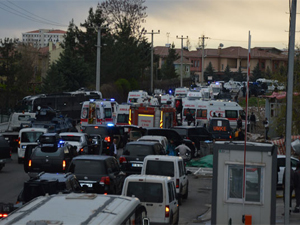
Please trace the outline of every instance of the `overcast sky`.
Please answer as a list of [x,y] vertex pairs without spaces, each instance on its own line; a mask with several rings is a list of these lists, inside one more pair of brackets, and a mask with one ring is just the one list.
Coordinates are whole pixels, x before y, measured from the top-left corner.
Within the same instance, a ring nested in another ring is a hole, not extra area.
[[[175,37],[188,37],[190,41],[190,46],[194,49],[199,45],[199,38],[203,35],[209,39],[205,39],[206,48],[217,48],[221,42],[224,47],[239,46],[246,48],[248,47],[248,33],[251,32],[251,47],[275,47],[280,49],[287,48],[288,44],[289,14],[289,0],[146,0],[144,5],[148,7],[146,11],[147,15],[146,21],[143,25],[147,30],[156,32],[160,29],[160,34],[154,34],[154,46],[164,46],[167,42],[175,44],[176,48],[181,48],[181,40]],[[72,18],[77,26],[85,20],[88,16],[88,12],[91,7],[95,10],[99,1],[89,0],[85,1],[81,0],[0,0],[0,38],[17,38],[21,39],[21,34],[27,32],[40,29],[57,29],[66,30]],[[296,34],[296,44],[300,43],[297,33]],[[152,36],[148,34],[149,43]],[[299,31],[298,26],[296,21],[296,30]],[[53,24],[59,24],[63,26],[57,26]]]

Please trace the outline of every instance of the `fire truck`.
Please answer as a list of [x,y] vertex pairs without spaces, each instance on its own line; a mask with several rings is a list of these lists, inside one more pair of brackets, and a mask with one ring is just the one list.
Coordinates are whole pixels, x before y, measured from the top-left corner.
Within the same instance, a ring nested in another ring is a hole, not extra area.
[[130,106],[129,115],[129,125],[136,125],[142,127],[146,127],[146,128],[150,127],[169,128],[177,125],[176,120],[176,110],[175,108],[168,105],[156,106],[150,106],[147,104],[134,104]]
[[81,115],[81,127],[83,127],[89,125],[98,125],[111,123],[115,123],[117,111],[118,103],[113,99],[108,100],[104,99],[98,100],[91,99],[91,100],[83,102],[82,106]]

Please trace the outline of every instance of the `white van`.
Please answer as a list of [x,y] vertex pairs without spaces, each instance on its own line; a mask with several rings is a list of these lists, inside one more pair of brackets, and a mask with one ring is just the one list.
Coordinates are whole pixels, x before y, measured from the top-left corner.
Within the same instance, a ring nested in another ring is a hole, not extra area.
[[18,140],[18,163],[20,163],[23,161],[25,154],[25,152],[27,145],[36,145],[38,144],[38,140],[41,135],[48,132],[48,129],[44,128],[24,128],[19,131]]
[[176,196],[174,183],[170,177],[163,176],[141,175],[130,175],[125,179],[122,191],[122,196],[137,197],[146,208],[147,212],[147,216],[149,219],[151,224],[156,223],[163,224],[161,223],[172,224],[178,224],[179,218],[179,208]]
[[157,142],[161,143],[165,151],[166,151],[168,144],[168,139],[164,136],[157,136],[149,135],[145,135],[141,137],[136,141],[148,141]]
[[95,224],[113,224],[117,225],[122,224],[149,224],[149,219],[146,217],[147,213],[145,208],[137,198],[113,195],[106,195],[90,193],[72,193],[68,194],[61,194],[41,196],[36,198],[8,215],[7,217],[0,220],[0,224],[79,224],[84,224],[88,225]]
[[135,90],[130,92],[129,91],[127,99],[127,103],[143,103],[148,102],[149,97],[147,92],[142,90]]
[[28,127],[30,127],[31,121],[29,120],[34,119],[35,119],[36,113],[23,112],[21,113],[13,113],[11,114],[8,122],[8,126],[7,131],[18,131],[23,128]]
[[186,199],[188,196],[188,185],[189,185],[187,173],[185,169],[184,161],[182,157],[176,156],[153,155],[149,155],[144,158],[143,166],[141,172],[142,175],[153,175],[170,176],[173,181],[175,185],[177,195],[179,204],[181,205],[182,201],[182,199]]

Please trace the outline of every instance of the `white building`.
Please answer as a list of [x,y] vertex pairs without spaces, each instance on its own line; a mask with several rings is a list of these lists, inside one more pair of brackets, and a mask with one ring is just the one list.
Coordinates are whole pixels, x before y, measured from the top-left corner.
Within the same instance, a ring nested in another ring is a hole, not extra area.
[[26,44],[30,44],[31,43],[34,47],[39,48],[40,48],[48,46],[49,42],[55,43],[60,42],[60,44],[63,40],[66,33],[67,32],[62,30],[38,29],[40,30],[30,31],[31,32],[22,33],[22,42]]

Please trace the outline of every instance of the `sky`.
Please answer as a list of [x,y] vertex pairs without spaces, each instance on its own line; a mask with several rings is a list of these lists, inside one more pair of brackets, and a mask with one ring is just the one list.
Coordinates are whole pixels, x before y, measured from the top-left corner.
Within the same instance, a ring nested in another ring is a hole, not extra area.
[[[205,35],[205,48],[218,48],[221,42],[224,47],[239,46],[244,48],[248,48],[248,37],[250,31],[251,37],[251,47],[274,47],[280,49],[288,48],[289,12],[289,0],[145,0],[146,12],[147,15],[146,22],[141,25],[149,32],[153,31],[160,34],[153,34],[153,46],[164,46],[168,43],[174,43],[176,48],[181,48],[181,37],[189,39],[191,51],[195,49],[200,45],[199,38]],[[32,0],[0,0],[0,38],[17,38],[21,39],[22,33],[40,29],[56,29],[67,30],[69,23],[73,19],[75,24],[78,26],[86,20],[88,16],[88,12],[90,8],[96,9],[98,3],[104,0]],[[295,42],[297,46],[300,41],[298,33],[296,32]],[[300,31],[300,26],[297,25],[297,14],[296,19],[296,31]],[[151,41],[151,34],[146,34],[150,43]],[[183,39],[183,46],[186,46],[186,39]],[[297,5],[297,13],[299,8],[300,9]]]

